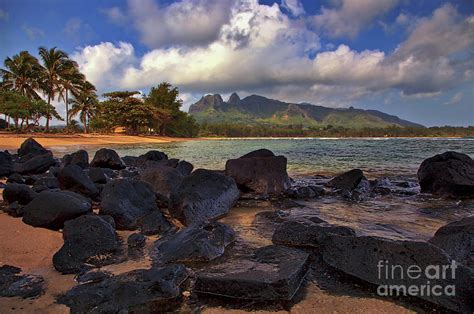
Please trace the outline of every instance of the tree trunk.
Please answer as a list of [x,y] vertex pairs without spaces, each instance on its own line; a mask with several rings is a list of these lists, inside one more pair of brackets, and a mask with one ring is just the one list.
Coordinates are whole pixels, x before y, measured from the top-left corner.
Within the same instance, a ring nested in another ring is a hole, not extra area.
[[88,133],[87,127],[87,123],[86,118],[84,115],[83,119],[82,123],[83,122],[84,133]]
[[46,131],[49,132],[49,122],[50,118],[49,107],[51,102],[51,98],[49,94],[48,97],[48,107],[46,115]]
[[68,100],[68,89],[65,90],[66,95],[65,93],[66,105],[66,127],[70,126],[69,125],[69,117]]

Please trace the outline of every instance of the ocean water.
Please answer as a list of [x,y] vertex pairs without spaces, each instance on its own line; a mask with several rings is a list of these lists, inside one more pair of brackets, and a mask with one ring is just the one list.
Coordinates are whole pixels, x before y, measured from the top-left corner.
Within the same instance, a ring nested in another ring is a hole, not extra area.
[[[201,140],[156,144],[111,146],[122,156],[128,155],[137,156],[149,150],[155,149],[167,153],[170,158],[184,159],[194,164],[195,168],[224,169],[226,160],[238,157],[255,149],[266,148],[272,150],[275,154],[287,156],[288,161],[288,170],[291,175],[333,174],[360,167],[369,177],[386,176],[415,176],[420,163],[425,159],[439,153],[451,150],[462,152],[474,157],[474,139],[460,139],[380,138],[342,139],[298,138],[296,139],[241,139]],[[55,152],[64,153],[69,152],[79,147],[55,148]],[[92,158],[94,151],[101,147],[86,147]]]

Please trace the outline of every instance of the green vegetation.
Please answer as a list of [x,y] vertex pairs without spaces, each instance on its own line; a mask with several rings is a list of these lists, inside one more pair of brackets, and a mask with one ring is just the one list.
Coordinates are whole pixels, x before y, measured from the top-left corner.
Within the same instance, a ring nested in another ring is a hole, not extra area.
[[[116,91],[104,94],[104,100],[100,102],[95,86],[86,80],[85,75],[80,72],[78,64],[69,58],[65,52],[54,47],[50,49],[40,47],[38,53],[40,61],[27,51],[23,51],[16,55],[6,58],[4,62],[5,69],[0,69],[2,80],[0,84],[0,113],[6,115],[0,126],[5,129],[13,129],[20,132],[36,130],[43,131],[39,123],[42,118],[46,121],[44,131],[50,131],[50,120],[54,118],[64,121],[51,103],[56,100],[65,103],[65,132],[77,132],[82,130],[86,133],[92,130],[96,132],[110,132],[119,127],[123,127],[128,134],[157,134],[165,136],[175,136],[192,137],[198,135],[198,126],[193,117],[180,110],[182,104],[178,89],[167,83],[162,83],[156,87],[152,88],[147,96],[141,97],[138,92]],[[79,116],[82,127],[72,118]],[[42,99],[41,94],[46,100]]]

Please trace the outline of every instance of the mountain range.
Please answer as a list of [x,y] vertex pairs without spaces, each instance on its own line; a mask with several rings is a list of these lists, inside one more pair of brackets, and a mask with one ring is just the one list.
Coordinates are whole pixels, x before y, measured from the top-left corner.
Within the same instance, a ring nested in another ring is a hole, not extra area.
[[289,103],[264,97],[257,95],[251,95],[241,99],[236,93],[232,93],[228,100],[225,102],[220,94],[208,95],[203,96],[199,101],[191,105],[189,112],[199,123],[226,123],[252,125],[262,124],[267,125],[276,125],[280,126],[289,125],[301,125],[305,127],[329,127],[362,128],[369,127],[376,128],[395,127],[422,127],[424,126],[409,121],[403,120],[396,116],[387,114],[376,110],[367,110],[352,108],[332,108],[314,105],[307,103]]

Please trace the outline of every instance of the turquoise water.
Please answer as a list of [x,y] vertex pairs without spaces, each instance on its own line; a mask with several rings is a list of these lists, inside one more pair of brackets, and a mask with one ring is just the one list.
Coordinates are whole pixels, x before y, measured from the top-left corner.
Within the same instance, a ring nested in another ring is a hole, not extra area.
[[[370,176],[377,176],[386,175],[415,176],[420,163],[425,159],[436,154],[449,150],[462,152],[474,157],[474,139],[418,139],[373,138],[369,139],[236,139],[191,141],[157,144],[111,146],[122,156],[128,155],[137,156],[149,150],[154,149],[166,152],[170,158],[184,159],[194,164],[196,168],[223,169],[227,159],[238,157],[253,150],[261,148],[268,148],[277,154],[286,156],[288,160],[288,172],[293,175],[316,174],[332,174],[355,168],[360,168]],[[67,152],[78,148],[55,148],[57,152]],[[92,156],[97,148],[87,147]]]

